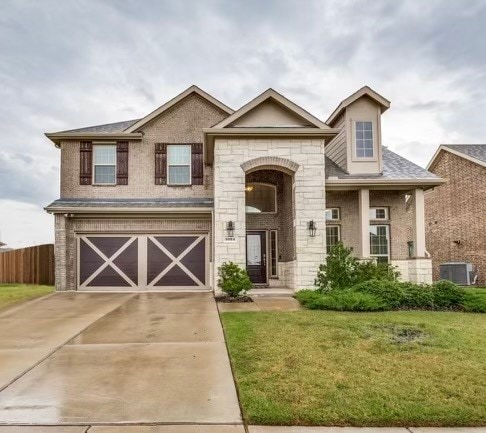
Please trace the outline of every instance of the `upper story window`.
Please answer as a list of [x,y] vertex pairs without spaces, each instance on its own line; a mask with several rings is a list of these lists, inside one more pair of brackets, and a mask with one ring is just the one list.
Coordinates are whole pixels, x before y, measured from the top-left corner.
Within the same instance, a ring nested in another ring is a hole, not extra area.
[[325,212],[326,221],[333,221],[340,220],[340,209],[338,208],[327,208]]
[[191,185],[191,145],[167,145],[167,152],[168,174],[167,185]]
[[246,213],[273,213],[277,212],[277,201],[276,186],[262,183],[248,183],[245,188],[246,196]]
[[103,185],[112,185],[116,184],[116,164],[117,146],[104,144],[102,145],[94,145],[93,148],[94,184]]
[[388,208],[384,207],[371,207],[369,211],[369,216],[370,220],[387,220],[389,219],[388,214]]
[[355,142],[356,158],[374,158],[373,131],[373,126],[372,122],[366,121],[357,121],[355,124]]

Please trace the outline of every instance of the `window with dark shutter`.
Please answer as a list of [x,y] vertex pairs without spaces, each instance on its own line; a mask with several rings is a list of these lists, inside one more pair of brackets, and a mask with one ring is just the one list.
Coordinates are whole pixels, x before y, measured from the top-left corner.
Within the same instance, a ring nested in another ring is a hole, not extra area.
[[155,143],[155,185],[167,185],[167,143]]
[[192,185],[203,185],[203,143],[192,143]]
[[128,185],[128,153],[129,147],[128,142],[124,141],[118,141],[117,144],[117,176],[116,181],[117,185]]
[[80,144],[80,185],[92,185],[92,142],[88,141],[82,141]]

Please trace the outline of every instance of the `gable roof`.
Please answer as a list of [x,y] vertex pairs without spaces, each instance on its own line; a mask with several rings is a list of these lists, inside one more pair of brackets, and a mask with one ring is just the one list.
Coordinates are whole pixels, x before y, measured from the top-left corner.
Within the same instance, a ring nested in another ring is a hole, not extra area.
[[133,125],[142,119],[135,119],[131,120],[118,122],[106,124],[91,126],[69,130],[61,131],[58,133],[119,133],[123,132],[128,128]]
[[324,129],[329,129],[328,125],[323,122],[299,106],[271,88],[270,88],[246,104],[219,123],[213,126],[214,129],[226,128],[237,120],[257,107],[264,102],[269,100],[275,102],[289,111],[293,114],[309,123],[313,127]]
[[235,111],[230,108],[198,87],[193,85],[187,89],[140,120],[126,128],[124,132],[130,133],[135,132],[143,126],[188,96],[193,93],[198,95],[217,107],[222,111],[228,114],[232,114]]
[[453,145],[450,144],[446,145],[440,145],[438,149],[435,153],[428,165],[427,169],[433,168],[441,151],[447,151],[455,155],[463,158],[480,165],[486,167],[486,144],[457,144]]
[[387,110],[390,106],[390,101],[388,100],[368,86],[365,86],[360,89],[342,101],[329,117],[325,123],[331,125],[336,118],[343,112],[345,108],[353,103],[362,97],[366,96],[370,98],[376,102],[381,106],[381,111],[382,113]]

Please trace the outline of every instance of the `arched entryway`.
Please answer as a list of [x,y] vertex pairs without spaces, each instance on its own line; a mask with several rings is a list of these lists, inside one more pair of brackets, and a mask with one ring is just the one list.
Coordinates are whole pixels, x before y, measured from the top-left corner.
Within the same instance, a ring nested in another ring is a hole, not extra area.
[[268,157],[250,161],[241,166],[245,169],[246,249],[246,268],[255,287],[281,287],[291,285],[289,278],[295,257],[295,237],[293,225],[294,208],[293,187],[293,178],[298,165],[287,159]]

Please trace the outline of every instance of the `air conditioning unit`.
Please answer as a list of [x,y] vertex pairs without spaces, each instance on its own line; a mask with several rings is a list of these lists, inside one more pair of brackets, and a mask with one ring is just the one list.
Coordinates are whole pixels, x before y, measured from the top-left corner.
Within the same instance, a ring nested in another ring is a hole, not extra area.
[[457,284],[465,286],[474,284],[475,280],[475,277],[472,264],[465,262],[449,262],[447,263],[440,264],[440,279],[449,280]]

